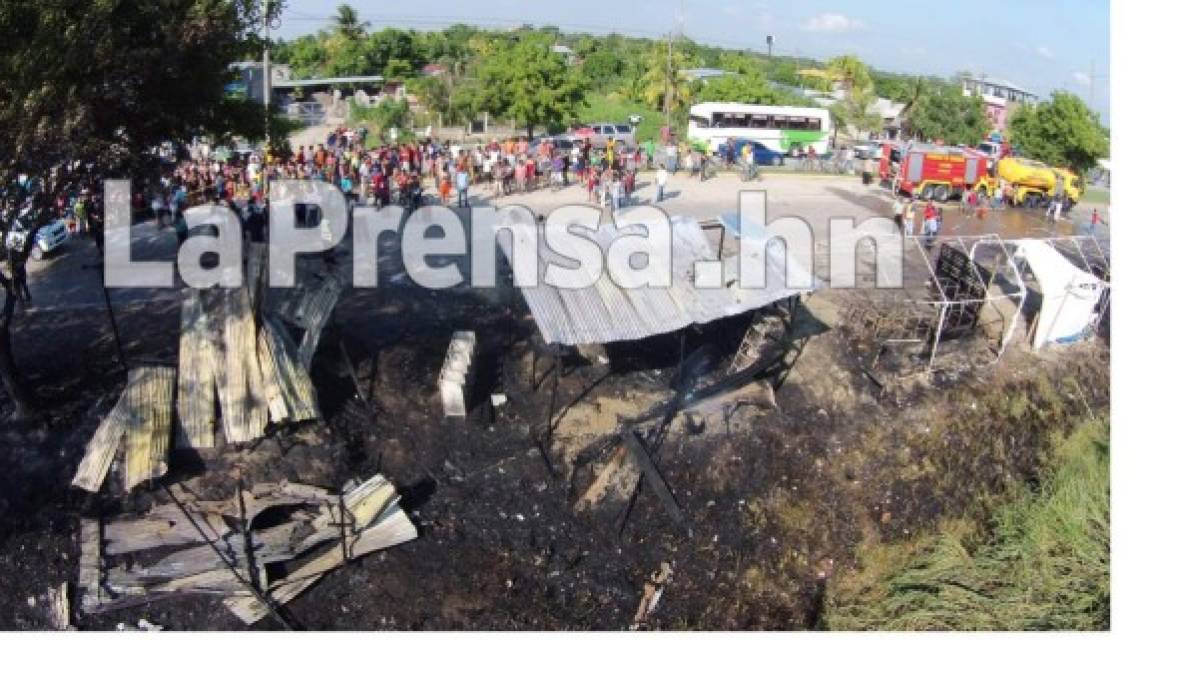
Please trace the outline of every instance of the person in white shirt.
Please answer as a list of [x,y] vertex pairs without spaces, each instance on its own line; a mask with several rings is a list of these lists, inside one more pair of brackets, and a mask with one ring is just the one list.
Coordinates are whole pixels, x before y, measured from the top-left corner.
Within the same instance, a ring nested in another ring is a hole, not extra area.
[[660,164],[656,173],[656,194],[655,203],[661,203],[664,199],[665,188],[669,177],[669,173],[664,164]]

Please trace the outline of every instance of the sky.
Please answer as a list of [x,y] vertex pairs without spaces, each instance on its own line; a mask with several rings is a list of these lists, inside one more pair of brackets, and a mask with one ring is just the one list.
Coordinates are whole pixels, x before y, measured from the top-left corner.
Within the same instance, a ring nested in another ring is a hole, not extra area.
[[[765,52],[765,35],[774,34],[774,53],[822,59],[851,52],[875,68],[893,72],[950,76],[963,70],[1009,80],[1043,97],[1058,89],[1070,90],[1092,105],[1109,125],[1110,3],[1081,0],[1007,0],[997,3],[872,0],[813,2],[806,0],[606,0],[584,3],[561,0],[452,0],[435,4],[398,3],[393,0],[348,0],[373,30],[388,27],[430,30],[461,22],[492,28],[529,24],[554,25],[567,32],[618,33],[641,37],[658,37],[677,29],[698,43]],[[278,34],[290,38],[327,26],[336,6],[347,0],[287,0]]]

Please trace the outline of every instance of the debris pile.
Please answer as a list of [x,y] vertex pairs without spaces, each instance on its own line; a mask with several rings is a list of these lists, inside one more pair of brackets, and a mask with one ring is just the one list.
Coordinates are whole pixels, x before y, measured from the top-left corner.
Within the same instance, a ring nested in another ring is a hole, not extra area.
[[416,529],[400,506],[396,487],[379,474],[362,483],[349,482],[339,494],[314,486],[284,482],[257,485],[222,502],[201,501],[170,486],[164,489],[170,501],[157,504],[144,515],[81,520],[81,555],[79,581],[82,612],[91,613],[145,603],[186,592],[220,595],[227,609],[249,625],[258,622],[320,580],[321,576],[350,560],[417,538]]

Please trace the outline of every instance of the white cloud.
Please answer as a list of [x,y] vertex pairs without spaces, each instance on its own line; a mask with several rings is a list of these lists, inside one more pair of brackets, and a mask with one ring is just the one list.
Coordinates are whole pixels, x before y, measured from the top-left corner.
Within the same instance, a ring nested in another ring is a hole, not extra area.
[[921,46],[916,45],[914,46],[905,45],[900,47],[900,53],[906,56],[915,57],[919,57],[926,56],[928,52],[926,48]]
[[864,29],[864,23],[860,20],[851,18],[843,14],[827,12],[811,17],[801,22],[800,29],[805,32],[820,33],[841,33]]
[[1046,59],[1050,59],[1054,58],[1054,54],[1049,48],[1044,46],[1041,46],[1036,49],[1036,53],[1042,57]]
[[1089,75],[1083,72],[1076,71],[1072,73],[1073,79],[1078,83],[1084,86],[1089,86],[1091,83],[1091,79]]

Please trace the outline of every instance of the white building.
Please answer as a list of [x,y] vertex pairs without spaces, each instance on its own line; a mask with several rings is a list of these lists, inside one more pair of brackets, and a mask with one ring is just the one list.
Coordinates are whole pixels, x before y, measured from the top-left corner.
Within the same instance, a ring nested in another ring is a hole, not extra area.
[[1011,113],[1020,105],[1035,105],[1039,100],[1039,96],[1010,81],[999,78],[977,77],[967,75],[962,78],[962,89],[966,96],[980,96],[985,104],[986,112],[994,129],[998,131],[1004,131]]

